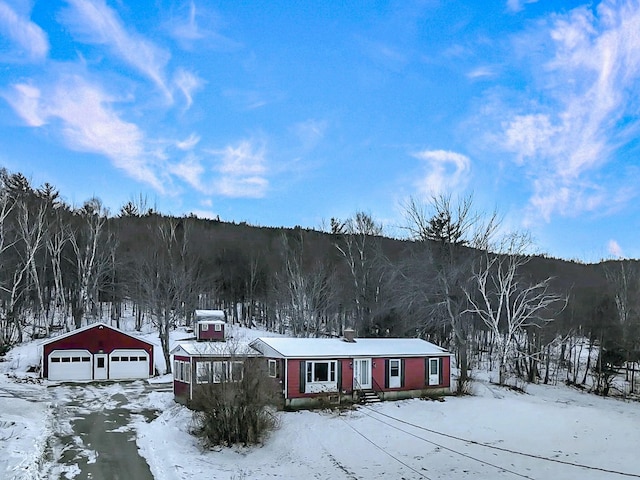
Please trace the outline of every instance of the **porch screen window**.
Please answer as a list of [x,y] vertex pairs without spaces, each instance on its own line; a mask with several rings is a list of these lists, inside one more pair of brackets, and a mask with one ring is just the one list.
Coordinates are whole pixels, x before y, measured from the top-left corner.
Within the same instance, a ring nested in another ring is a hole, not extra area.
[[307,383],[320,382],[336,382],[336,361],[317,361],[319,362],[308,361],[306,364],[307,372],[306,379]]
[[232,362],[228,362],[228,379],[233,382],[238,382],[242,380],[243,376],[243,362],[237,361]]
[[224,373],[224,367],[226,362],[219,361],[215,361],[211,363],[213,367],[212,372],[212,379],[213,383],[221,383],[224,379],[225,378]]
[[197,384],[209,383],[211,376],[211,362],[197,362],[197,369],[196,373],[197,377]]
[[174,360],[174,379],[183,382],[190,383],[191,379],[191,374],[190,363],[178,360]]

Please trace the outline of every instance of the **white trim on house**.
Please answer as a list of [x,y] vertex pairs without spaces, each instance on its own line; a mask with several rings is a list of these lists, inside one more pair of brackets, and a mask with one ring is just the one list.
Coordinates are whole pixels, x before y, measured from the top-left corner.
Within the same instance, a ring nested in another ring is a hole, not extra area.
[[338,392],[338,360],[309,360],[304,362],[305,368],[305,393]]

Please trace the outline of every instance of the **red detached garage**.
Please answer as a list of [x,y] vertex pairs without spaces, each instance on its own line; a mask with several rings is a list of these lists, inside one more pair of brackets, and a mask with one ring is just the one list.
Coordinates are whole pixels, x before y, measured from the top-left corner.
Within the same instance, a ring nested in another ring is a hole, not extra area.
[[136,337],[103,323],[95,323],[43,342],[41,377],[52,380],[65,381],[94,380],[116,380],[150,378],[153,374],[153,344]]

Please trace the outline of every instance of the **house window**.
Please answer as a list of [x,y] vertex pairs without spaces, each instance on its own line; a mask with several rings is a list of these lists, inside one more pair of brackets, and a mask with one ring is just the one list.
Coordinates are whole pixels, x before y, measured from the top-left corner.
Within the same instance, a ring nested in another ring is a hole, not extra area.
[[268,359],[268,373],[269,377],[276,378],[277,376],[277,360],[272,359]]
[[306,364],[307,372],[306,379],[307,383],[324,382],[336,382],[336,361],[308,361]]
[[226,362],[219,361],[216,361],[212,362],[213,369],[212,370],[212,379],[213,383],[221,383],[224,379],[224,374],[225,364]]
[[191,383],[191,364],[188,362],[183,362],[184,373],[183,377],[185,382],[187,383]]
[[229,369],[227,378],[234,382],[238,382],[242,380],[243,376],[243,362],[237,361],[232,362],[228,362],[228,369]]
[[191,379],[191,370],[190,363],[184,361],[174,360],[174,379],[183,382],[190,383]]
[[218,323],[214,325],[214,329],[216,332],[220,332],[222,329],[222,324],[221,324]]
[[201,331],[208,331],[208,329],[209,325],[205,323],[203,323],[199,326],[201,326]]
[[209,383],[211,378],[211,362],[197,362],[196,367],[196,379],[198,384]]

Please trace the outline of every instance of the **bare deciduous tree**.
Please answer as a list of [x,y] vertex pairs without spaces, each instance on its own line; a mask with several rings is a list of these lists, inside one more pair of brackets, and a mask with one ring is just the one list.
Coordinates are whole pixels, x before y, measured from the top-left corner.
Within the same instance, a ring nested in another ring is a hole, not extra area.
[[190,224],[187,219],[159,218],[157,225],[152,226],[150,238],[152,242],[146,253],[139,258],[133,259],[133,274],[137,284],[136,294],[140,297],[140,303],[149,311],[153,325],[157,329],[167,368],[166,373],[171,373],[170,354],[170,331],[175,328],[178,319],[186,317],[186,312],[194,310],[196,305],[200,274],[197,256],[190,247]]
[[539,327],[553,320],[553,315],[565,307],[567,301],[567,297],[551,291],[551,277],[530,283],[523,279],[521,269],[531,259],[525,253],[531,242],[527,235],[516,234],[508,236],[496,253],[487,251],[482,260],[475,268],[473,278],[473,289],[465,290],[470,313],[478,315],[491,332],[498,351],[499,375],[499,384],[505,384],[507,379],[507,366],[515,347],[518,336],[522,334],[527,327]]
[[454,201],[450,195],[433,196],[427,204],[420,203],[413,198],[408,201],[404,208],[406,224],[412,238],[421,243],[423,248],[410,259],[411,271],[405,279],[404,295],[409,305],[419,305],[418,310],[428,324],[424,326],[431,328],[441,319],[450,326],[457,355],[459,374],[458,389],[464,389],[468,376],[468,339],[472,325],[467,306],[467,298],[464,291],[471,276],[472,266],[478,256],[487,248],[499,225],[497,212],[487,216],[474,212],[472,196],[468,196]]
[[363,212],[357,212],[354,216],[341,223],[338,219],[331,219],[331,227],[332,233],[336,238],[334,245],[346,263],[349,271],[352,284],[352,295],[355,314],[355,327],[363,330],[364,334],[375,334],[372,319],[372,310],[378,301],[378,297],[381,279],[377,272],[376,266],[380,259],[379,237],[383,234],[383,226],[374,220],[370,215]]

